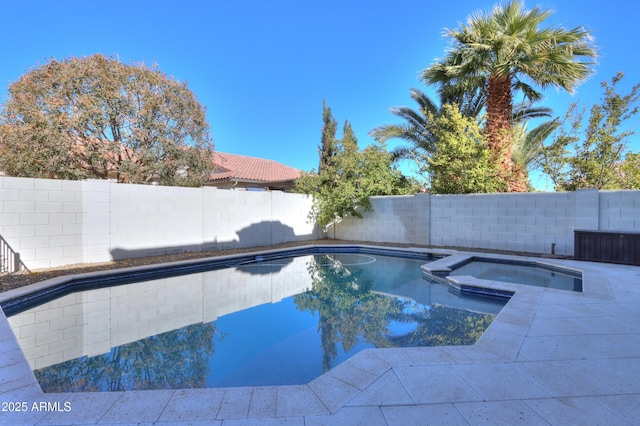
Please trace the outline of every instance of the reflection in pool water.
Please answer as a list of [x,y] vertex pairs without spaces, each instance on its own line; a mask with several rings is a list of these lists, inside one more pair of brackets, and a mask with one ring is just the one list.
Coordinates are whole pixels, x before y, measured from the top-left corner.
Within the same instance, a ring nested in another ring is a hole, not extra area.
[[304,384],[363,349],[368,348],[474,344],[503,305],[504,301],[459,295],[438,283],[421,280],[420,260],[358,254],[334,254],[295,257],[188,275],[73,293],[8,318],[44,392],[196,388],[207,387]]

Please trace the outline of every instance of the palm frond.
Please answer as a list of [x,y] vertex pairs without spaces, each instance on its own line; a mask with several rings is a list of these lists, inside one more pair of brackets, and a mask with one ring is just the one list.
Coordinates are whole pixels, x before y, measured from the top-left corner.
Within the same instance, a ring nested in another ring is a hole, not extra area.
[[513,111],[512,117],[514,123],[521,123],[530,119],[537,118],[546,118],[551,117],[553,112],[551,108],[545,107],[535,107],[530,103],[522,103],[514,106]]
[[527,131],[527,122],[522,123],[514,130],[515,138],[513,153],[512,157],[514,162],[523,166],[528,169],[535,164],[542,154],[544,146],[544,141],[561,125],[561,121],[558,117],[554,119],[544,122],[531,130]]

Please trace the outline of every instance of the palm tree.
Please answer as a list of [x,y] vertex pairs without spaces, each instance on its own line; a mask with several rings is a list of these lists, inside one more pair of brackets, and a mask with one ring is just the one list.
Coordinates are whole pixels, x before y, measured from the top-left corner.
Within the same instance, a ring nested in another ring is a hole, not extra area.
[[515,125],[514,132],[514,142],[512,159],[516,165],[528,170],[530,168],[538,165],[544,147],[543,142],[560,126],[561,122],[559,118],[543,122],[536,127],[530,130],[527,129],[528,121],[523,122]]
[[434,115],[438,114],[440,107],[430,98],[420,90],[413,88],[410,91],[410,96],[418,105],[418,111],[406,106],[398,107],[392,107],[390,110],[392,114],[405,120],[405,124],[384,125],[377,127],[370,132],[370,135],[379,142],[382,143],[395,138],[402,139],[410,143],[408,146],[398,146],[392,152],[392,157],[394,161],[414,158],[417,153],[421,151],[428,154],[433,152],[435,148],[435,138],[429,128],[429,115]]
[[543,122],[536,127],[530,130],[527,129],[528,121],[521,122],[514,125],[513,138],[512,160],[514,165],[513,174],[517,181],[525,183],[527,190],[530,186],[528,176],[528,171],[533,168],[540,166],[540,161],[544,153],[544,141],[560,126],[561,122],[559,118]]
[[[379,126],[371,131],[370,135],[382,143],[395,138],[406,140],[408,144],[395,147],[392,152],[392,157],[394,161],[405,159],[414,159],[423,155],[427,156],[435,152],[436,138],[431,132],[429,122],[429,116],[437,116],[441,110],[441,105],[452,103],[459,105],[460,111],[463,116],[474,117],[482,120],[481,113],[485,105],[486,97],[484,88],[480,87],[470,90],[456,90],[449,86],[438,91],[441,97],[440,106],[419,89],[414,88],[410,89],[410,96],[419,105],[417,110],[406,106],[398,107],[393,107],[389,110],[394,115],[405,120],[404,124],[390,124]],[[526,131],[526,124],[530,118],[550,117],[552,112],[550,108],[542,107],[534,107],[529,104],[519,104],[514,107],[512,121],[519,125],[520,132],[517,137],[518,145],[514,147],[514,161],[527,169],[532,162],[529,158],[523,162],[519,160],[540,151],[537,147],[551,132],[555,127],[543,136],[542,130],[545,126],[541,125],[529,132]],[[529,152],[522,155],[525,151]]]
[[514,0],[504,6],[496,6],[491,13],[477,13],[468,17],[467,24],[456,30],[447,30],[446,35],[452,39],[452,45],[446,57],[423,71],[420,77],[428,84],[437,84],[441,86],[456,85],[466,81],[472,86],[481,85],[486,88],[486,110],[487,118],[485,130],[494,160],[500,162],[510,191],[526,191],[526,183],[514,177],[514,163],[512,159],[513,143],[513,99],[515,91],[523,94],[524,99],[534,103],[543,97],[527,80],[541,88],[560,87],[572,93],[578,84],[588,77],[597,54],[588,32],[580,26],[569,30],[556,26],[544,28],[539,27],[553,12],[538,7],[526,11],[522,2]]
[[417,103],[419,108],[415,110],[406,106],[390,108],[390,112],[394,115],[405,120],[405,124],[388,124],[374,128],[369,134],[380,143],[396,138],[408,141],[409,145],[395,147],[391,154],[394,161],[405,159],[415,159],[419,152],[428,155],[434,152],[436,141],[435,137],[431,132],[429,122],[429,116],[436,116],[440,114],[442,105],[449,104],[457,104],[462,116],[478,117],[483,109],[486,97],[482,86],[471,89],[454,88],[448,86],[444,88],[449,90],[439,90],[440,100],[439,104],[433,100],[419,89],[410,88],[410,97]]

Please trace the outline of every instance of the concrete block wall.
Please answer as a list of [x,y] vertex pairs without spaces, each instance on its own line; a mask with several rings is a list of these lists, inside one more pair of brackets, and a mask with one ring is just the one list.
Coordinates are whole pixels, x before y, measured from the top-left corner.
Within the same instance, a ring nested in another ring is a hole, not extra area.
[[110,222],[111,232],[111,258],[117,259],[165,254],[188,251],[196,251],[201,248],[203,235],[203,190],[199,188],[183,188],[141,185],[111,184]]
[[322,237],[315,225],[308,218],[311,207],[311,198],[305,195],[279,192],[266,192],[234,191],[212,188],[203,188],[203,244],[205,250],[222,249],[236,247],[251,247],[315,239]]
[[599,191],[595,189],[583,189],[575,192],[576,202],[576,217],[575,229],[580,230],[599,230]]
[[431,225],[430,244],[440,246],[472,247],[525,252],[550,253],[552,244],[555,244],[555,252],[559,254],[570,254],[573,249],[573,232],[575,225],[575,197],[573,193],[520,193],[498,194],[448,195],[435,195],[431,197]]
[[271,215],[273,218],[288,217],[287,223],[278,223],[272,220],[272,226],[270,238],[273,244],[294,241],[302,241],[306,239],[305,235],[309,232],[310,229],[314,229],[318,238],[324,238],[324,235],[320,233],[318,228],[310,217],[311,207],[311,198],[302,194],[294,194],[275,191],[271,193]]
[[314,240],[326,236],[349,240],[483,248],[541,253],[550,253],[553,244],[556,254],[573,255],[574,230],[590,230],[640,232],[640,191],[601,191],[589,189],[560,193],[446,195],[421,194],[410,196],[372,197],[373,212],[364,212],[364,219],[346,218],[331,227],[324,235],[308,216],[313,202],[307,195],[276,192],[231,191],[212,188],[185,188],[118,184],[103,180],[71,181],[0,177],[0,234],[20,256],[28,268],[35,269],[124,258],[190,251],[261,246],[293,241]]
[[276,192],[231,191],[212,188],[189,188],[118,184],[103,180],[72,181],[23,178],[0,176],[0,234],[16,252],[20,253],[23,262],[30,270],[91,262],[103,262],[122,258],[225,248],[261,246],[293,241],[314,240],[324,236],[307,217],[313,201],[307,195]]
[[599,207],[600,213],[599,218],[598,229],[602,231],[624,231],[635,230],[635,232],[640,232],[640,191],[604,191],[600,193],[599,202]]
[[105,230],[108,235],[108,221],[101,225],[91,223],[100,219],[91,217],[91,213],[99,210],[101,202],[96,201],[102,194],[89,192],[96,187],[90,182],[0,177],[0,233],[13,249],[20,253],[22,261],[29,267],[44,267],[78,263],[92,260],[90,250],[86,252],[81,248],[85,241],[90,245],[103,239]]
[[453,247],[481,248],[538,253],[550,253],[553,249],[556,254],[574,255],[574,230],[640,232],[640,191],[599,191],[595,189],[583,189],[572,192],[446,195],[432,195],[424,194],[407,197],[375,197],[371,200],[375,211],[364,213],[362,220],[351,218],[345,219],[328,230],[328,235],[339,239],[378,242],[391,242]]
[[[82,204],[81,211],[77,213],[81,227],[81,234],[79,238],[78,244],[72,249],[82,256],[83,263],[101,262],[112,258],[107,255],[111,248],[112,234],[112,225],[111,206],[112,188],[109,181],[92,180],[81,182],[82,193],[81,191]],[[50,266],[55,266],[56,262],[52,261]]]
[[350,217],[344,218],[329,229],[327,236],[348,240],[379,242],[410,243],[418,244],[429,239],[429,209],[430,197],[424,194],[409,196],[371,197],[373,212],[362,212],[366,220]]

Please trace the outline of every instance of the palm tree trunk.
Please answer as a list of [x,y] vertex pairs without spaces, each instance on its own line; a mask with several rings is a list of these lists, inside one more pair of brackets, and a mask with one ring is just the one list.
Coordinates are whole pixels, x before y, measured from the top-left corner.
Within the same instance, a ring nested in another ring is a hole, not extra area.
[[501,76],[494,73],[489,77],[486,102],[487,116],[485,131],[488,141],[488,145],[491,155],[491,160],[498,164],[499,169],[507,187],[507,192],[523,192],[527,190],[528,182],[527,175],[517,168],[512,159],[513,150],[512,117],[513,111],[511,85],[511,76]]

